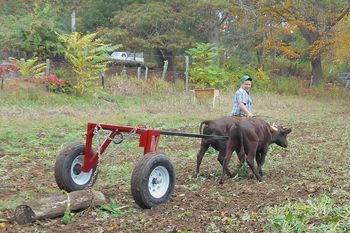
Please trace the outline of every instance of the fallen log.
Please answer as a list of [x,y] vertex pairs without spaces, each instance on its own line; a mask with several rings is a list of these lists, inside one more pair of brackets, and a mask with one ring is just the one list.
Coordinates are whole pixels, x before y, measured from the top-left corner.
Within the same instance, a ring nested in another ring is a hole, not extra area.
[[63,216],[67,208],[71,211],[76,211],[84,209],[91,207],[99,206],[105,203],[106,199],[103,193],[98,191],[84,190],[78,190],[70,193],[48,197],[30,201],[18,206],[15,211],[14,221],[20,224],[24,224],[31,223],[37,220],[49,218],[54,218],[59,216]]

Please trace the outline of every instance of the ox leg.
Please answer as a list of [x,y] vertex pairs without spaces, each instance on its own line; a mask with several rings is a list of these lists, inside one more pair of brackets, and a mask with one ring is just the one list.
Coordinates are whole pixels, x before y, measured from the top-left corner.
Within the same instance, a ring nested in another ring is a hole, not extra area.
[[[224,167],[224,163],[226,152],[226,150],[220,150],[219,153],[217,160],[218,160],[222,167],[223,169]],[[232,178],[233,176],[234,178],[235,174],[232,174],[229,169],[228,166],[225,171],[228,176]]]
[[244,163],[245,161],[245,155],[244,151],[236,150],[237,158],[236,168],[233,173],[232,176],[233,177],[235,176]]
[[204,155],[209,148],[210,143],[206,143],[202,141],[200,150],[199,151],[197,154],[197,163],[196,172],[197,176],[199,174],[199,170],[202,160],[204,156]]
[[258,169],[255,167],[254,162],[256,153],[254,150],[253,153],[248,153],[246,160],[250,168],[251,169],[255,176],[258,180],[258,181],[262,181],[262,177],[260,175]]
[[257,154],[256,159],[258,167],[258,171],[261,177],[263,176],[263,174],[262,167],[265,161],[266,156],[267,152],[267,150],[265,153],[265,151],[261,153],[259,153]]
[[227,144],[226,154],[223,165],[223,170],[222,175],[219,182],[221,184],[225,183],[224,182],[225,171],[228,170],[228,165],[230,162],[231,157],[234,150],[234,144],[229,141]]

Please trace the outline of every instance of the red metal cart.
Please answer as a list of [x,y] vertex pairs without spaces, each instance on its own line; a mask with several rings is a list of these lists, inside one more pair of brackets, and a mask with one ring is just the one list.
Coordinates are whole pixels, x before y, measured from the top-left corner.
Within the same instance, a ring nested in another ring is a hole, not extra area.
[[[97,167],[99,158],[104,152],[111,142],[120,143],[124,140],[123,133],[134,134],[139,134],[139,146],[144,148],[144,157],[138,161],[133,171],[131,181],[131,192],[136,203],[143,208],[148,208],[166,202],[170,197],[173,192],[175,184],[175,171],[171,161],[168,157],[161,153],[157,152],[158,144],[161,135],[179,136],[201,138],[216,138],[226,140],[226,136],[218,136],[199,134],[173,132],[147,129],[143,127],[138,127],[134,128],[130,127],[106,124],[88,123],[85,143],[76,143],[68,146],[61,151],[57,157],[55,165],[55,178],[59,187],[69,192],[87,188],[95,183],[97,176]],[[104,139],[96,152],[92,147],[93,137],[97,135],[100,130],[108,131],[109,135]]]

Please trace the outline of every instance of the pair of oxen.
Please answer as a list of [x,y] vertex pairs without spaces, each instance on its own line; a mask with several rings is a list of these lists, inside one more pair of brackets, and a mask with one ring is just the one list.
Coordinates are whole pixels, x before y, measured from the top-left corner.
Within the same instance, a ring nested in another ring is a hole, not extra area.
[[[276,127],[269,124],[264,120],[254,117],[253,118],[228,116],[214,120],[203,121],[200,125],[200,134],[211,135],[215,137],[204,138],[202,139],[200,149],[197,155],[197,167],[196,172],[199,173],[199,169],[204,155],[210,146],[219,152],[217,160],[219,161],[223,168],[223,172],[220,180],[220,184],[223,184],[225,175],[226,174],[230,177],[234,177],[239,169],[245,161],[258,181],[262,181],[263,174],[262,169],[269,146],[274,143],[285,148],[288,146],[287,135],[291,132],[291,128],[288,128],[281,126]],[[231,172],[228,168],[232,154],[235,151],[238,157],[238,165],[235,171]],[[257,164],[257,168],[255,165],[255,160]]]

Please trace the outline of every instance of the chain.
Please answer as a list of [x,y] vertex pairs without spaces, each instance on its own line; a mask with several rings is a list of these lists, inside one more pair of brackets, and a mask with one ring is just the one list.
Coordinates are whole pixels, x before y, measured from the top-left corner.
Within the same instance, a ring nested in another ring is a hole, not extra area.
[[[123,134],[119,133],[119,135],[121,135],[119,139],[113,138],[109,136],[105,137],[106,138],[102,141],[103,137],[103,135],[101,137],[101,131],[102,133],[103,134],[109,134],[111,130],[104,130],[100,124],[97,124],[94,129],[93,133],[96,137],[97,142],[97,146],[98,160],[94,174],[87,187],[91,189],[93,182],[94,181],[99,170],[100,165],[102,161],[106,159],[108,155],[115,154],[119,148],[119,146],[126,142],[128,140],[133,136],[135,135],[137,131],[137,127],[133,128],[124,138]],[[104,157],[101,156],[101,150],[102,142],[109,140],[108,139],[112,141],[113,143],[117,145],[114,150],[104,154]]]

